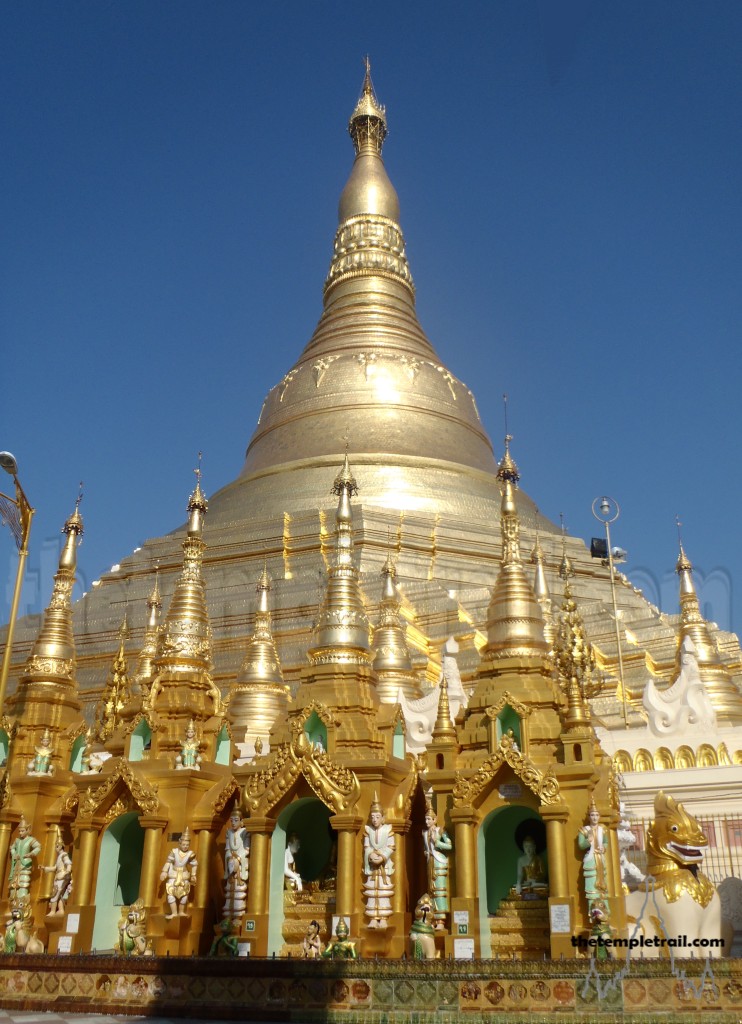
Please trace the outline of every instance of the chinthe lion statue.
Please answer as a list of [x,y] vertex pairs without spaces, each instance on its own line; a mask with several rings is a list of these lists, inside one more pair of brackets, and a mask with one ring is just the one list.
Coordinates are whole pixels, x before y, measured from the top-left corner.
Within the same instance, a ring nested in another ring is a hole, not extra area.
[[645,885],[625,897],[629,938],[643,935],[645,941],[663,937],[667,942],[641,946],[643,956],[669,956],[671,951],[681,957],[718,957],[723,954],[721,901],[714,885],[700,870],[708,841],[698,821],[670,796],[661,791],[655,796],[654,819],[648,829],[646,839],[647,863]]

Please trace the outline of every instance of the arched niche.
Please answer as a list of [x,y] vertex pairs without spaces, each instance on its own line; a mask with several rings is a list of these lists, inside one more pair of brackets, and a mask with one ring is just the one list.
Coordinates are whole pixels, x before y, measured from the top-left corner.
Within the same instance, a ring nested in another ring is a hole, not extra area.
[[315,882],[334,875],[337,856],[337,835],[330,825],[329,820],[333,812],[316,797],[303,797],[293,801],[280,812],[271,840],[271,851],[269,901],[269,931],[268,956],[274,952],[278,955],[283,944],[284,902],[284,872],[286,848],[289,836],[295,833],[300,840],[300,848],[295,854],[296,867],[304,882]]
[[69,769],[74,772],[82,772],[82,759],[86,744],[86,738],[83,733],[74,740],[71,748]]
[[538,831],[538,853],[548,863],[548,850],[544,854],[545,840],[545,826],[537,813],[528,806],[513,805],[496,809],[484,818],[478,832],[478,857],[480,940],[483,956],[487,957],[491,955],[489,915],[494,914],[517,880],[517,862],[523,852],[516,841],[516,833],[522,834],[524,822],[532,821],[534,835]]
[[616,771],[621,774],[633,771],[633,766],[630,754],[626,751],[621,749],[617,751],[613,758]]
[[231,761],[231,740],[225,723],[217,735],[214,760],[216,764],[228,765]]
[[522,751],[521,719],[517,713],[509,704],[505,704],[497,716],[496,723],[496,738],[498,746],[503,736],[512,730],[515,741]]
[[92,942],[93,950],[112,950],[118,938],[117,929],[122,906],[128,906],[138,899],[144,840],[144,831],[140,826],[138,812],[128,812],[115,819],[105,831],[100,842],[95,894],[95,906],[96,910]]
[[326,726],[315,709],[311,713],[307,718],[304,724],[304,732],[312,746],[315,747],[321,744],[321,748],[326,752],[328,748],[327,733]]
[[392,756],[399,758],[404,760],[406,753],[406,743],[404,726],[402,721],[398,720],[395,725],[392,741]]
[[4,729],[0,729],[0,766],[5,766],[7,763],[9,752],[9,738],[8,734]]
[[145,752],[150,750],[151,744],[151,739],[152,733],[146,719],[142,718],[133,731],[130,739],[128,761],[140,761],[144,759]]

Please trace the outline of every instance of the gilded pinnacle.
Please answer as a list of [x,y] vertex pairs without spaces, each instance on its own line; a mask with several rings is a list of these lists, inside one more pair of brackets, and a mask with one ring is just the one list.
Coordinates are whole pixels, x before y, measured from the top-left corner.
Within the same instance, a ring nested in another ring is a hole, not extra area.
[[208,616],[202,570],[203,554],[206,546],[202,538],[203,518],[207,509],[207,503],[200,486],[200,467],[196,470],[197,484],[188,504],[189,518],[186,535],[183,541],[183,567],[175,588],[164,625],[158,632],[157,667],[168,667],[172,670],[209,670],[211,663],[211,629]]
[[412,663],[406,637],[406,630],[400,619],[399,611],[401,602],[395,583],[396,568],[390,551],[381,570],[382,590],[379,608],[379,619],[373,635],[372,646],[374,653],[373,669],[377,677],[377,693],[382,703],[396,703],[400,688],[408,699],[420,698],[420,689],[413,672]]
[[558,682],[566,696],[568,705],[565,723],[568,729],[585,728],[590,725],[590,715],[586,702],[588,698],[595,695],[600,690],[600,682],[594,679],[595,657],[593,648],[587,638],[583,620],[572,594],[568,579],[565,584],[561,615],[557,623],[553,647],[554,659]]
[[505,453],[499,467],[497,475],[502,484],[502,494],[500,524],[502,541],[502,561],[489,606],[487,617],[487,644],[483,653],[497,658],[527,656],[543,656],[547,650],[544,634],[544,621],[541,609],[523,568],[520,550],[520,522],[515,499],[515,491],[519,474],[509,450],[511,438],[508,434],[505,439]]
[[379,103],[376,97],[371,79],[369,58],[365,57],[365,74],[361,95],[351,116],[348,127],[357,155],[366,150],[380,154],[387,132],[385,107]]
[[343,463],[334,483],[332,492],[339,496],[336,514],[335,551],[333,562],[328,571],[328,581],[315,632],[316,643],[309,653],[312,664],[330,662],[351,662],[367,664],[372,659],[369,644],[369,626],[358,581],[358,574],[353,561],[353,524],[350,498],[358,489],[350,467],[347,451]]
[[450,705],[448,694],[448,684],[444,673],[441,679],[439,690],[439,697],[436,721],[433,729],[432,738],[434,743],[456,744],[457,738],[455,726],[451,719]]

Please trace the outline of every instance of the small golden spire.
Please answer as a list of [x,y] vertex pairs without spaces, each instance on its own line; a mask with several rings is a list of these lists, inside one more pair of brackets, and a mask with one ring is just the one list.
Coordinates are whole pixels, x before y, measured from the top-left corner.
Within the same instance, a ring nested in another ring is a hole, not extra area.
[[571,561],[567,555],[566,544],[566,528],[564,520],[564,514],[560,513],[561,528],[562,536],[562,558],[559,569],[559,575],[562,580],[566,581],[575,576],[576,574]]
[[545,639],[550,648],[553,644],[554,636],[553,613],[553,607],[544,567],[544,556],[537,531],[535,542],[531,554],[531,564],[535,565],[533,587],[535,595],[543,612]]
[[148,615],[143,644],[139,656],[134,681],[134,687],[139,693],[148,690],[155,673],[154,662],[157,651],[157,643],[162,602],[159,586],[159,563],[155,567],[155,578],[153,588],[147,600]]
[[688,636],[694,644],[700,674],[710,696],[719,721],[736,725],[742,724],[742,696],[734,684],[726,667],[723,663],[707,622],[702,613],[693,578],[693,566],[684,549],[680,535],[680,523],[678,519],[679,553],[676,568],[680,581],[680,628],[678,658],[684,639]]
[[335,552],[333,563],[328,571],[328,580],[315,631],[316,644],[309,652],[311,664],[334,663],[369,664],[372,658],[369,642],[369,626],[358,581],[358,573],[353,561],[353,524],[350,498],[359,492],[350,467],[348,451],[333,485],[333,492],[339,499],[336,513]]
[[572,594],[568,578],[565,583],[561,614],[557,624],[553,650],[557,680],[567,699],[567,709],[565,724],[568,731],[576,729],[589,729],[591,722],[587,701],[599,692],[601,684],[593,675],[595,668],[595,656],[592,646],[587,638],[583,620]]
[[280,662],[273,635],[269,596],[271,591],[271,581],[265,564],[256,585],[257,605],[254,630],[247,644],[245,656],[236,679],[229,706],[229,717],[234,737],[244,737],[245,744],[253,741],[257,749],[258,740],[261,735],[269,735],[276,720],[285,716],[289,698],[289,691],[283,680]]
[[23,680],[30,682],[52,678],[56,680],[72,682],[75,671],[75,647],[72,623],[72,598],[77,560],[77,548],[84,531],[82,518],[79,511],[79,506],[82,499],[82,483],[74,510],[65,523],[62,530],[66,537],[60,557],[49,604],[45,612],[43,622],[24,669]]
[[128,678],[128,666],[125,653],[125,643],[130,633],[126,611],[118,632],[119,640],[119,648],[113,660],[108,682],[102,693],[96,712],[94,729],[95,739],[104,744],[108,740],[121,723],[123,711],[131,698],[131,690]]
[[542,656],[548,652],[544,634],[544,618],[539,604],[523,568],[520,550],[520,522],[515,497],[515,493],[520,475],[510,452],[511,434],[505,437],[505,452],[498,468],[497,477],[502,485],[502,496],[500,522],[502,541],[502,562],[488,609],[487,620],[487,644],[484,649],[484,655],[496,658]]
[[439,697],[436,721],[432,733],[433,743],[450,745],[457,743],[456,729],[451,717],[447,680],[444,673],[439,686]]
[[204,520],[208,507],[207,501],[201,489],[201,455],[199,451],[199,464],[195,472],[197,479],[196,487],[190,497],[187,508],[189,514],[186,535],[182,545],[184,554],[182,571],[176,585],[164,624],[158,635],[156,668],[165,667],[171,670],[183,670],[208,671],[211,664],[211,630],[207,609],[202,571],[203,555],[206,546],[202,536]]
[[381,570],[382,590],[379,612],[379,620],[373,634],[372,647],[374,654],[373,668],[377,676],[377,693],[382,703],[396,703],[400,687],[409,699],[418,699],[421,695],[419,684],[414,675],[408,646],[406,640],[406,631],[400,620],[399,610],[401,602],[395,583],[396,568],[390,549]]

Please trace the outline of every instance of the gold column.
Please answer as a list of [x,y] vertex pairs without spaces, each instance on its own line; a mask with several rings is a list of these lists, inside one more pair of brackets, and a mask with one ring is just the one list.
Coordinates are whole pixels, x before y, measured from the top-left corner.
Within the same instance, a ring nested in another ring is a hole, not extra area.
[[199,831],[198,836],[197,858],[198,862],[198,871],[195,889],[194,909],[204,909],[208,904],[211,855],[214,837],[209,829],[205,828]]
[[550,895],[554,897],[565,898],[570,896],[567,866],[565,832],[566,812],[558,817],[547,816],[547,812],[542,810],[542,818],[546,821],[548,863],[549,875],[548,879]]
[[610,895],[621,899],[623,895],[623,887],[620,866],[620,853],[615,825],[611,824],[608,828],[609,845],[608,849],[610,861],[610,867],[609,874],[611,881],[610,888],[611,890]]
[[[51,866],[56,864],[56,843],[58,832],[58,826],[55,824],[48,824],[47,827],[45,840],[41,855],[40,869],[46,866]],[[42,899],[49,900],[53,888],[54,878],[54,872],[41,871],[41,878],[39,888],[39,895]]]
[[405,883],[407,875],[406,868],[406,831],[395,831],[394,878],[394,889],[392,903],[393,913],[405,914],[407,908],[407,901],[405,889]]
[[79,844],[74,866],[75,874],[74,878],[75,884],[75,902],[80,906],[85,906],[91,904],[91,896],[94,862],[98,830],[94,826],[79,832]]
[[247,914],[256,915],[267,913],[268,909],[269,855],[271,843],[271,836],[275,827],[275,820],[266,818],[250,818],[245,825],[251,837],[250,856],[250,866],[247,908]]
[[13,826],[11,822],[0,822],[0,894],[4,884],[7,865],[10,840]]
[[336,914],[347,918],[359,909],[359,890],[356,866],[356,845],[362,818],[350,815],[336,815],[330,818],[330,824],[338,833],[337,877],[336,892]]
[[473,810],[454,808],[451,813],[451,818],[455,828],[456,897],[464,899],[472,899],[476,898],[477,880],[475,836],[476,822],[473,817]]
[[158,826],[146,826],[145,832],[139,895],[146,907],[152,906],[156,898],[161,842],[163,828]]

